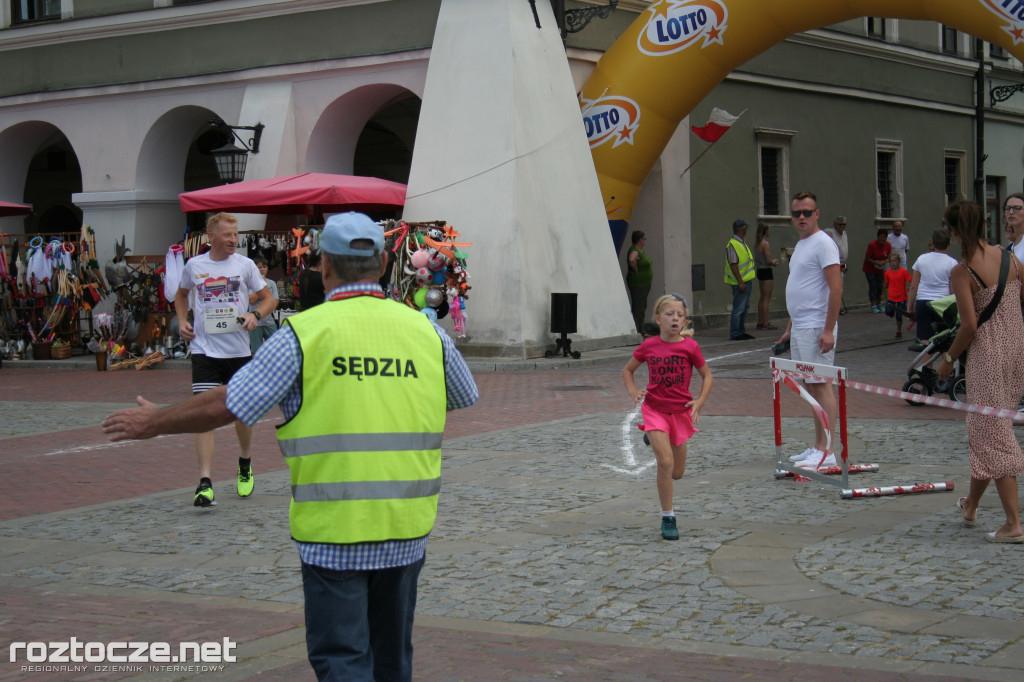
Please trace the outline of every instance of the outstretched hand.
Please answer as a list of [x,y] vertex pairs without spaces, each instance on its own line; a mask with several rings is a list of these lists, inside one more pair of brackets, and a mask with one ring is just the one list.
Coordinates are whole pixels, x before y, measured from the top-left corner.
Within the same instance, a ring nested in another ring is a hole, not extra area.
[[133,439],[149,439],[159,434],[154,427],[154,419],[159,407],[138,395],[136,399],[139,407],[122,410],[111,414],[102,422],[102,429],[112,442]]

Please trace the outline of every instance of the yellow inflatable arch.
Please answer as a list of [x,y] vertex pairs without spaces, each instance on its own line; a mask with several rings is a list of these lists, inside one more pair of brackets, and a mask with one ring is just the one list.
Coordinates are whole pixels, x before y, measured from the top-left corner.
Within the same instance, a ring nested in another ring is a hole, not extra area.
[[601,58],[580,93],[580,104],[616,248],[621,247],[640,186],[681,121],[730,71],[792,34],[865,16],[936,21],[1005,48],[1024,61],[1024,0],[658,0],[650,5]]

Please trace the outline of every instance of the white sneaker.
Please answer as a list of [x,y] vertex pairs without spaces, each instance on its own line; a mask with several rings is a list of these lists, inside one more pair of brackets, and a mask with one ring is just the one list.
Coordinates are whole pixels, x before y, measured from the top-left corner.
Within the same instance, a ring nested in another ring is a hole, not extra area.
[[813,454],[806,459],[797,464],[798,468],[817,469],[828,467],[837,466],[837,461],[834,453],[830,453],[823,460],[824,453],[820,450],[815,450]]
[[823,451],[816,448],[810,448],[803,459],[797,462],[796,465],[805,468],[816,468],[818,463],[824,455]]
[[808,448],[801,453],[789,457],[789,461],[796,463],[801,461],[805,459],[809,456],[814,452],[814,448]]

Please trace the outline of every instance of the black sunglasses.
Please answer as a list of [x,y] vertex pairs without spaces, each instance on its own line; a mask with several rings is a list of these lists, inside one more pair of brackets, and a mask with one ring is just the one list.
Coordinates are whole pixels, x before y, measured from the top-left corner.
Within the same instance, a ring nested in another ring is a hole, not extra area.
[[817,209],[804,209],[802,210],[795,210],[791,211],[791,216],[794,218],[802,217],[809,218],[813,216]]
[[670,295],[677,299],[678,300],[683,303],[684,307],[684,308],[688,308],[688,303],[685,297],[677,293],[672,293],[668,295]]

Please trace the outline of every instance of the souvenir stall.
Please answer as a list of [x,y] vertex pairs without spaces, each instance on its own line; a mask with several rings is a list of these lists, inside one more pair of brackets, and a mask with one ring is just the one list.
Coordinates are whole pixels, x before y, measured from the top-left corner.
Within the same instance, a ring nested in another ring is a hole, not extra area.
[[291,229],[287,232],[252,232],[240,234],[240,245],[250,257],[257,251],[265,256],[270,264],[268,276],[276,281],[281,300],[274,317],[278,319],[296,310],[297,283],[304,266],[303,254],[319,248],[318,238],[325,214],[352,211],[371,213],[395,213],[403,209],[407,185],[374,177],[316,173],[304,173],[297,175],[251,180],[182,193],[179,197],[182,212],[278,214],[307,216],[315,225]]
[[[113,313],[94,314],[93,335],[86,347],[96,355],[97,369],[121,369],[132,367],[139,369],[156,364],[173,355],[175,336],[172,323],[176,318],[173,311],[173,292],[168,299],[164,286],[165,265],[161,257],[129,255],[123,236],[121,243],[115,245],[115,257],[105,267],[106,278],[114,299]],[[180,348],[182,358],[185,351]]]
[[444,221],[412,222],[389,221],[384,225],[388,248],[391,252],[393,261],[386,289],[390,297],[419,310],[436,322],[450,315],[456,338],[466,338],[467,302],[470,288],[465,253],[462,249],[471,246],[471,242],[458,241],[462,235]]
[[80,232],[39,235],[0,235],[0,359],[45,359],[70,357],[74,348],[79,348],[93,333],[91,311],[109,291],[96,260],[95,232],[87,225]]
[[[94,333],[87,348],[97,356],[97,369],[117,370],[131,368],[140,369],[157,364],[168,358],[181,359],[187,357],[187,345],[180,339],[174,301],[185,261],[209,250],[206,233],[188,231],[180,242],[170,245],[165,255],[129,255],[123,240],[120,245],[115,244],[116,256],[106,267],[106,275],[115,299],[113,313],[96,314],[93,325]],[[247,232],[239,234],[238,253],[251,257],[260,254],[283,273],[291,267],[287,254],[294,246],[297,238],[282,233]]]

